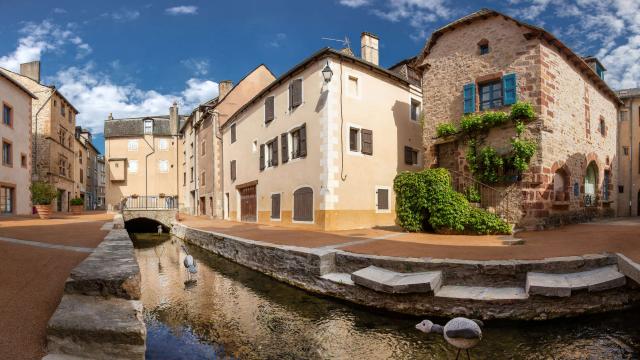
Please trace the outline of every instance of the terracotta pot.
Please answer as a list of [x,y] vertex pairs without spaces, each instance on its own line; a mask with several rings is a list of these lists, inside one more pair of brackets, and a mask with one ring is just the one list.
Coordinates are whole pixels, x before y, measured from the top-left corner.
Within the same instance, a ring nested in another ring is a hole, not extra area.
[[49,219],[51,215],[52,211],[52,207],[49,203],[49,205],[35,205],[38,214],[41,219]]
[[72,214],[74,215],[78,215],[82,214],[83,209],[83,205],[71,205],[70,208]]

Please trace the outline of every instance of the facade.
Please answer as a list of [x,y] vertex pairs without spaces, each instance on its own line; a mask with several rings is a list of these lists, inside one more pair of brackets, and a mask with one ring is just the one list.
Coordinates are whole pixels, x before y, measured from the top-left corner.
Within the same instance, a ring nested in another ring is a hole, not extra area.
[[33,94],[17,81],[0,71],[0,103],[2,110],[0,117],[0,140],[2,144],[2,162],[0,166],[0,215],[22,215],[31,214],[31,198],[29,187],[31,180],[31,122],[32,100],[36,98]]
[[219,85],[219,93],[217,97],[198,106],[186,120],[180,132],[182,137],[182,197],[185,208],[181,210],[194,215],[204,215],[217,218],[222,218],[223,201],[222,192],[222,139],[218,128],[242,106],[273,81],[275,77],[265,65],[261,65],[242,78],[235,87],[231,81],[221,81]]
[[106,185],[106,181],[105,162],[104,155],[101,154],[97,156],[97,177],[98,179],[96,195],[97,197],[96,205],[96,209],[101,210],[106,210],[105,203]]
[[84,199],[84,206],[86,210],[96,210],[98,207],[98,155],[100,154],[93,144],[92,139],[92,134],[86,129],[77,126],[75,130],[76,154],[76,163],[75,170],[76,192],[75,196]]
[[327,230],[393,225],[395,221],[393,179],[399,171],[422,169],[422,136],[419,112],[422,95],[420,87],[413,85],[403,76],[378,66],[378,40],[374,35],[362,33],[362,58],[357,58],[344,51],[322,49],[277,79],[244,106],[221,126],[224,159],[223,170],[225,219]]
[[640,211],[639,207],[640,201],[640,159],[639,155],[640,147],[640,88],[628,89],[618,91],[618,94],[624,103],[620,109],[618,136],[618,186],[616,190],[618,199],[617,210],[619,216],[640,216]]
[[180,140],[178,131],[184,118],[178,114],[178,107],[175,103],[169,110],[170,116],[152,116],[133,118],[115,119],[111,116],[105,122],[105,134],[106,206],[109,211],[118,210],[125,200],[130,207],[173,207],[178,206],[179,183],[178,154]]
[[[436,127],[443,122],[459,125],[463,115],[481,113],[487,110],[499,110],[509,112],[513,103],[520,101],[532,103],[537,119],[526,125],[524,136],[536,143],[536,152],[527,171],[518,175],[514,183],[493,185],[503,192],[500,201],[512,203],[508,217],[523,226],[534,227],[581,220],[594,215],[614,213],[617,207],[611,192],[616,181],[617,168],[616,145],[618,96],[604,83],[604,68],[593,58],[581,58],[544,29],[526,24],[494,11],[484,9],[454,22],[434,32],[416,61],[422,72],[424,115],[425,120],[424,133],[426,167],[445,167],[462,176],[472,177],[465,155],[468,150],[468,143],[460,137],[436,138]],[[516,134],[512,123],[502,126],[491,130],[482,141],[501,151]]]
[[53,184],[58,189],[58,196],[53,207],[54,211],[69,211],[69,202],[75,192],[74,173],[75,141],[74,137],[77,111],[54,86],[47,86],[40,83],[40,62],[36,61],[31,63],[21,64],[20,74],[0,68],[0,72],[18,82],[38,98],[32,101],[32,178]]
[[74,172],[75,190],[73,196],[75,198],[79,198],[83,199],[85,206],[87,203],[87,198],[86,194],[87,188],[87,177],[86,173],[89,160],[87,146],[84,142],[84,139],[79,136],[78,130],[76,127],[75,136],[75,147],[76,153],[74,157]]

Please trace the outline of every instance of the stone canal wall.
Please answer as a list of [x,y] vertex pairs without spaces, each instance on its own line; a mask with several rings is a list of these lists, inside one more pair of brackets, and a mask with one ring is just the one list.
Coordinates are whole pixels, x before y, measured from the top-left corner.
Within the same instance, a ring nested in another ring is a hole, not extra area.
[[172,234],[185,241],[279,280],[309,291],[342,299],[358,304],[411,315],[448,317],[463,316],[485,319],[507,319],[540,320],[621,309],[640,303],[640,288],[637,283],[640,266],[625,258],[610,254],[599,254],[528,261],[477,261],[423,258],[402,258],[355,254],[334,249],[311,248],[277,245],[191,228],[179,223],[173,223]]
[[140,299],[140,271],[135,256],[132,242],[124,226],[122,215],[118,214],[114,218],[114,222],[105,224],[105,229],[111,229],[99,246],[82,262],[72,270],[66,282],[63,297],[47,326],[47,355],[44,359],[58,359],[67,356],[75,356],[79,358],[104,359],[144,359],[146,347],[146,329],[143,319],[143,308]]

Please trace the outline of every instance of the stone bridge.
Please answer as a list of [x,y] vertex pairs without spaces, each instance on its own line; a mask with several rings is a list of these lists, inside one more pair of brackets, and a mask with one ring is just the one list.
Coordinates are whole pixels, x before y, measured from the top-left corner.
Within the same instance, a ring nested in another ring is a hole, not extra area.
[[176,219],[177,209],[123,209],[122,212],[123,219],[125,223],[136,220],[140,220],[145,219],[154,220],[162,225],[167,233],[172,226],[172,222]]

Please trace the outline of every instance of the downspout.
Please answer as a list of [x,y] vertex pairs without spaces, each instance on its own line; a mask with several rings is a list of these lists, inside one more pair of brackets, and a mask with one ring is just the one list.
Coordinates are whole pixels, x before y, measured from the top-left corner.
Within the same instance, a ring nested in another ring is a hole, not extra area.
[[[222,202],[222,218],[224,219],[226,214],[227,218],[230,215],[225,213],[226,210],[224,206],[225,197],[224,178],[224,156],[221,130],[219,126],[218,113],[212,112],[213,123],[212,126],[214,126],[214,134],[215,138],[219,140],[221,145],[219,150],[220,152],[220,177]],[[215,160],[215,153],[213,159],[214,177],[215,180],[216,163]],[[214,179],[214,197],[216,196],[215,187],[216,183]],[[216,206],[218,200],[216,198]]]
[[[148,143],[147,139],[145,135],[146,134],[143,134],[143,138],[144,140],[151,149],[152,151],[145,156],[145,210],[148,206],[148,157],[154,154],[155,150],[154,145]],[[153,139],[153,132],[151,135]]]

